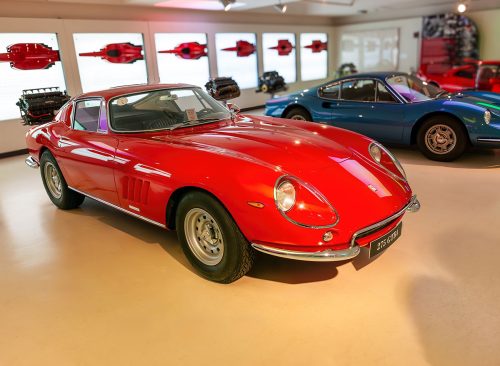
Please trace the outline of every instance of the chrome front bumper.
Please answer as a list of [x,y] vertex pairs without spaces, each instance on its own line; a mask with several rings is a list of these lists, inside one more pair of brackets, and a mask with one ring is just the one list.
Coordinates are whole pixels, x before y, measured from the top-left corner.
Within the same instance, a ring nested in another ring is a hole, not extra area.
[[403,215],[406,211],[411,212],[417,212],[420,208],[420,204],[415,194],[410,200],[408,204],[395,214],[375,224],[374,224],[355,232],[351,240],[351,245],[348,249],[338,250],[326,249],[326,250],[314,252],[302,252],[284,249],[276,248],[264,245],[253,243],[250,244],[254,249],[267,254],[284,258],[297,260],[308,261],[327,262],[348,260],[354,258],[360,253],[361,249],[355,242],[357,238],[365,234],[376,230],[382,227]]
[[352,259],[360,253],[360,247],[356,246],[343,250],[334,250],[328,249],[323,251],[313,252],[303,252],[281,249],[271,247],[253,243],[250,245],[255,249],[261,252],[275,256],[290,259],[306,261],[316,261],[320,262],[339,261]]
[[34,168],[35,169],[39,167],[39,163],[31,156],[30,156],[25,159],[26,166],[27,164],[30,168]]

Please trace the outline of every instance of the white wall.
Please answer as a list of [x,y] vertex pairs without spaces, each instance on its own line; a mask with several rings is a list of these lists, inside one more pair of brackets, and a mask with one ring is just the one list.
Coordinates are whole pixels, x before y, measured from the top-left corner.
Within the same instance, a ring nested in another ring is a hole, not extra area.
[[[413,34],[416,32],[421,32],[422,18],[418,17],[419,18],[413,18],[397,20],[376,22],[338,26],[334,27],[335,40],[334,45],[340,46],[341,35],[346,32],[357,31],[366,31],[381,30],[395,28],[399,29],[399,52],[398,71],[409,72],[412,68],[416,70],[419,63],[419,56],[420,38],[414,38]],[[340,53],[336,52],[335,67],[340,66]]]
[[500,60],[500,9],[473,12],[466,14],[469,17],[476,23],[479,31],[480,57],[485,60]]
[[[95,20],[6,18],[0,18],[0,32],[40,32],[57,33],[61,52],[61,57],[69,95],[75,96],[82,92],[73,39],[73,33],[104,33],[135,32],[144,34],[144,46],[150,84],[160,82],[156,65],[156,52],[154,38],[155,33],[182,32],[202,32],[208,34],[208,49],[215,50],[215,33],[228,32],[252,32],[257,34],[257,45],[261,48],[262,33],[267,32],[296,32],[297,46],[298,51],[301,46],[299,41],[300,33],[319,32],[327,33],[330,40],[334,40],[333,28],[326,26],[292,25],[235,24],[229,23],[199,22],[194,23],[186,22],[160,22],[113,20],[114,21]],[[24,138],[27,128],[20,123],[20,119],[6,121],[0,121],[0,154],[25,148]],[[242,108],[252,107],[264,104],[269,96],[262,93],[255,93],[254,89],[246,89],[234,102]],[[296,51],[297,82],[289,84],[290,91],[298,90],[310,87],[326,80],[317,80],[305,82],[300,82],[300,53]],[[211,51],[209,59],[211,77],[217,76],[217,66],[216,53]],[[259,75],[263,71],[262,57],[262,49],[259,49],[258,57]],[[329,57],[329,69],[333,71],[333,57]]]

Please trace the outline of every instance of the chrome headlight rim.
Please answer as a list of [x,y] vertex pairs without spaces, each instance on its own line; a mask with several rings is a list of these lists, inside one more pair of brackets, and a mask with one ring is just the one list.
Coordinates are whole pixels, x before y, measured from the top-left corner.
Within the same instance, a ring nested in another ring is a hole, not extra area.
[[[275,205],[277,209],[284,218],[291,223],[298,226],[303,228],[314,229],[329,229],[334,227],[338,224],[340,220],[340,216],[335,208],[323,194],[316,188],[312,185],[295,176],[286,174],[277,178],[274,187],[274,197]],[[295,205],[294,205],[286,212],[281,210],[278,205],[277,196],[277,189],[282,183],[287,182],[291,183],[293,185],[292,180],[301,185],[319,198],[319,199],[330,207],[334,213],[336,218],[335,222],[327,225],[314,225],[304,224],[294,220],[287,215],[287,212],[291,210]]]
[[[378,142],[372,141],[368,147],[368,151],[373,161],[381,167],[390,174],[390,175],[399,179],[407,180],[406,172],[397,158],[386,148]],[[376,146],[380,151],[385,153],[389,156],[399,172],[401,173],[401,176],[396,175],[387,168],[381,163],[381,154],[380,156],[380,160],[378,160],[373,156],[372,151]]]
[[490,110],[486,109],[483,116],[484,120],[485,123],[489,125],[491,121],[491,116],[492,118],[491,114],[492,114]]

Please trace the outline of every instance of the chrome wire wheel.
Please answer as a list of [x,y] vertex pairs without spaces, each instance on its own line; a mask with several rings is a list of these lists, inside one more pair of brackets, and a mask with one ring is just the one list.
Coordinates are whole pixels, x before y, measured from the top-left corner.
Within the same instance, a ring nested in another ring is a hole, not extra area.
[[221,230],[216,220],[206,211],[200,208],[192,208],[186,215],[184,221],[184,230],[189,248],[196,258],[204,264],[210,266],[215,266],[222,260],[224,253],[224,242]]
[[457,143],[457,137],[455,132],[450,126],[442,124],[436,124],[431,127],[426,131],[425,136],[425,144],[428,149],[432,152],[439,155],[446,154],[453,150]]
[[49,161],[45,163],[44,168],[44,176],[47,187],[50,193],[53,197],[57,199],[61,198],[62,194],[62,182],[61,178],[57,169],[53,163]]
[[289,119],[296,120],[306,121],[306,118],[304,116],[300,115],[294,115]]

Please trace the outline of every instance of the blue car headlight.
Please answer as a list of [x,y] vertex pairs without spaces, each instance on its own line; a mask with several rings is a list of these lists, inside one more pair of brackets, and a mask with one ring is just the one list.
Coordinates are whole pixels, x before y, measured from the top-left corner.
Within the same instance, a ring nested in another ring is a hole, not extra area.
[[489,110],[485,110],[484,115],[484,122],[487,124],[489,124],[491,120],[491,112]]

